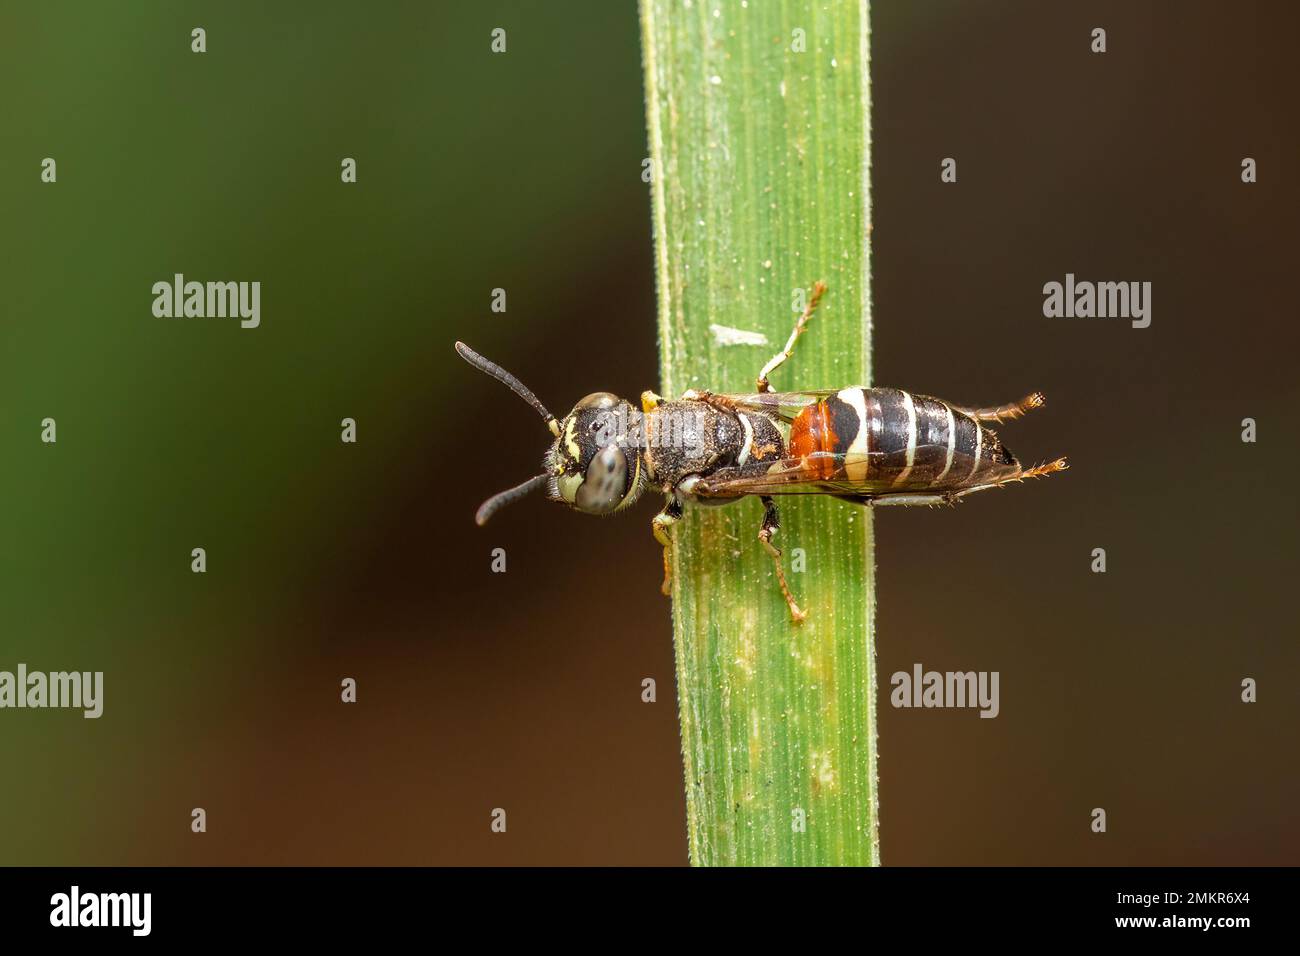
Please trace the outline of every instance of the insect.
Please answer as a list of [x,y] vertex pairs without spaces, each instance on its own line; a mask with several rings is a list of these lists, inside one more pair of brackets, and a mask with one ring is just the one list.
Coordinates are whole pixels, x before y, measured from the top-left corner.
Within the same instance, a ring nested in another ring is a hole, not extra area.
[[779,548],[772,542],[780,526],[776,495],[824,494],[862,505],[950,505],[972,493],[1067,469],[1065,458],[1025,470],[988,425],[1018,418],[1045,403],[1041,392],[998,407],[967,407],[897,389],[854,386],[831,390],[775,392],[768,377],[791,356],[827,287],[818,281],[784,348],[762,367],[752,394],[718,394],[693,388],[674,401],[644,391],[640,411],[611,393],[595,392],[582,400],[560,421],[517,378],[457,341],[456,350],[469,363],[508,386],[541,415],[555,440],[546,453],[541,474],[486,500],[475,515],[480,526],[501,508],[543,487],[549,497],[586,513],[604,515],[624,510],[652,487],[664,493],[667,502],[652,522],[653,535],[663,548],[664,572],[663,593],[668,594],[672,578],[671,529],[684,515],[684,504],[718,505],[757,495],[764,510],[757,538],[774,563],[777,584],[796,624],[806,617],[788,588]]

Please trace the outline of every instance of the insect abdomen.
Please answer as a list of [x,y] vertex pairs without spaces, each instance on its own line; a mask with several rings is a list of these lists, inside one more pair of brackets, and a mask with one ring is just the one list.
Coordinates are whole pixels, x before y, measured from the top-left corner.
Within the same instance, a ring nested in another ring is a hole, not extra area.
[[875,488],[900,490],[956,487],[1007,474],[1020,467],[993,432],[941,400],[913,394],[897,389],[852,387],[801,411],[791,424],[789,454],[800,457],[813,477],[868,483]]

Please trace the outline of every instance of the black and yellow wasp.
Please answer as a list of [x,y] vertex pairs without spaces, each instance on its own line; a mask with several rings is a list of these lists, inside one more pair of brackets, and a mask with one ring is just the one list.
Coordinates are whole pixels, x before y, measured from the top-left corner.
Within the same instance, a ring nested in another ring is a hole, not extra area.
[[485,501],[475,516],[481,526],[500,508],[542,487],[550,498],[590,514],[608,514],[627,508],[650,486],[666,494],[666,505],[653,520],[654,536],[664,548],[664,594],[671,583],[670,530],[683,517],[684,503],[723,504],[757,494],[765,508],[757,538],[774,561],[778,585],[796,623],[806,616],[792,597],[773,538],[780,524],[775,495],[825,494],[864,505],[946,505],[975,492],[1067,469],[1065,458],[1025,470],[987,424],[1017,418],[1045,402],[1037,391],[1020,401],[992,407],[966,407],[897,389],[853,386],[832,390],[773,392],[767,377],[791,355],[827,287],[816,283],[787,343],[760,371],[753,394],[720,394],[691,389],[678,400],[666,400],[651,392],[643,392],[640,412],[627,401],[602,391],[581,399],[563,420],[557,420],[517,378],[457,341],[456,350],[469,363],[507,385],[541,414],[555,439],[545,456],[542,473]]

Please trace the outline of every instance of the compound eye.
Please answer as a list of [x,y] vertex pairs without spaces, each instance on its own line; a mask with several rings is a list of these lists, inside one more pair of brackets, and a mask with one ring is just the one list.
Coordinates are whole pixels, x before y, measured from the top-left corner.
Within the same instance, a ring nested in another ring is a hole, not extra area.
[[618,397],[608,392],[595,392],[584,397],[574,406],[574,411],[589,408],[614,408],[619,402]]
[[579,510],[594,514],[603,514],[615,510],[624,498],[627,486],[628,463],[624,453],[615,443],[606,446],[591,459],[583,482],[576,492],[574,503]]

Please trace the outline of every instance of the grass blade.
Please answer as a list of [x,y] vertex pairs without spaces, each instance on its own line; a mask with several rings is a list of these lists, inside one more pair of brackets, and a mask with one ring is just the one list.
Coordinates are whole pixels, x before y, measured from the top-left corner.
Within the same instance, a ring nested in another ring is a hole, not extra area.
[[[663,395],[674,398],[690,387],[747,393],[764,362],[784,344],[796,316],[796,294],[820,278],[831,288],[794,357],[772,376],[777,390],[868,384],[870,373],[868,4],[794,0],[642,0],[642,20],[651,152]],[[781,545],[793,590],[810,617],[802,626],[791,625],[768,558],[756,540],[762,509],[756,499],[716,509],[693,509],[676,529],[673,615],[691,859],[697,865],[877,864],[873,548],[870,510],[812,497],[782,502]],[[766,336],[765,347],[711,326]]]

